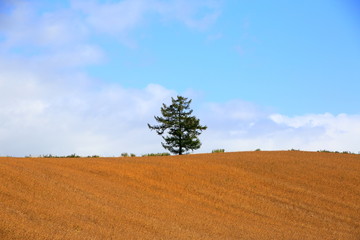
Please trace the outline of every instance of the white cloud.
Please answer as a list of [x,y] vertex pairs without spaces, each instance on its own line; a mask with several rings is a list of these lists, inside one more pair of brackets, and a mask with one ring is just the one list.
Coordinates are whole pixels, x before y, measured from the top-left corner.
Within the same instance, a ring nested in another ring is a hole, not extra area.
[[[215,117],[219,121],[205,134],[207,141],[204,145],[207,149],[224,148],[230,151],[234,151],[253,150],[259,148],[269,150],[278,150],[297,149],[313,151],[325,149],[335,151],[351,151],[356,153],[360,151],[360,146],[357,140],[360,134],[360,115],[354,115],[340,114],[336,116],[328,113],[324,114],[314,114],[292,117],[279,114],[271,114],[259,111],[260,114],[254,115],[254,111],[241,107],[236,108],[228,113],[224,111],[219,117]],[[233,112],[238,110],[245,113],[249,111],[249,116],[255,116],[252,118],[237,118],[240,120],[234,121]],[[225,109],[227,104],[220,105],[217,107]]]
[[24,64],[37,66],[37,67],[54,69],[54,67],[58,68],[77,67],[101,62],[105,57],[103,52],[100,46],[88,43],[89,32],[88,28],[81,18],[69,9],[64,9],[52,12],[40,12],[34,5],[29,2],[23,1],[13,1],[11,10],[0,14],[0,33],[3,37],[3,41],[0,41],[0,49],[3,53],[3,57],[7,57],[9,62],[13,58],[21,58]]
[[68,10],[61,10],[54,12],[39,13],[30,2],[22,1],[14,1],[12,9],[4,13],[0,14],[0,30],[5,36],[6,41],[2,44],[8,48],[18,45],[49,47],[57,47],[76,42],[84,39],[88,33],[86,26],[77,15]]
[[98,31],[103,32],[110,34],[120,34],[132,29],[138,25],[143,19],[145,13],[149,7],[150,1],[134,0],[124,0],[115,2],[99,3],[95,1],[72,1],[72,5],[74,9],[79,10],[86,14],[86,19],[88,23]]
[[[332,150],[343,150],[341,151],[350,150],[356,152],[360,150],[360,147],[357,140],[360,135],[360,115],[349,115],[345,114],[333,115],[329,113],[323,114],[312,114],[303,116],[289,117],[277,114],[269,117],[278,124],[293,130],[295,132],[304,132],[309,131],[309,134],[312,134],[312,130],[321,129],[320,133],[309,137],[310,141],[303,144],[309,148],[324,148]],[[312,139],[317,140],[312,142]]]
[[[154,115],[158,113],[160,104],[168,99],[176,93],[154,84],[150,84],[144,89],[125,89],[118,85],[109,85],[75,74],[57,76],[22,66],[21,62],[12,62],[11,64],[1,61],[0,73],[0,155],[10,155],[23,156],[29,154],[35,155],[51,153],[56,154],[69,154],[75,152],[83,155],[92,154],[113,155],[118,156],[122,151],[142,153],[162,150],[157,136],[149,132],[146,124],[152,120]],[[61,78],[61,81],[50,81],[52,77]],[[21,72],[16,70],[22,68]]]
[[220,1],[210,0],[194,0],[192,1],[182,0],[167,1],[169,2],[161,1],[155,1],[154,8],[158,12],[163,16],[168,19],[175,19],[183,23],[187,26],[196,29],[203,30],[207,28],[211,25],[217,20],[221,13],[221,7]]
[[34,3],[26,1],[17,1],[9,2],[10,8],[6,11],[0,12],[0,51],[7,53],[25,55],[35,58],[30,60],[40,66],[44,62],[67,66],[82,66],[100,62],[106,57],[100,46],[94,43],[93,37],[108,35],[117,39],[126,46],[137,46],[136,41],[131,38],[130,33],[154,19],[162,19],[168,21],[178,21],[191,28],[204,29],[214,23],[220,13],[220,6],[216,0],[196,1],[174,0],[169,1],[155,0],[129,0],[100,2],[93,0],[88,1],[80,0],[70,0],[70,7],[53,10],[39,10],[40,3]]
[[[1,55],[0,62],[0,155],[12,155],[21,156],[29,154],[68,154],[74,152],[81,154],[117,155],[123,151],[143,152],[162,151],[159,139],[155,134],[149,134],[146,124],[153,119],[153,115],[159,113],[159,106],[175,92],[153,84],[148,85],[145,89],[125,89],[117,84],[110,85],[88,77],[78,68],[102,61],[106,57],[100,46],[89,43],[93,28],[105,33],[122,35],[140,25],[148,13],[163,14],[159,9],[160,4],[163,10],[182,1],[165,2],[161,1],[125,0],[111,3],[99,3],[95,1],[72,1],[72,8],[53,11],[39,11],[32,3],[24,1],[9,2],[10,9],[0,12],[0,33],[2,38],[0,44]],[[189,20],[197,7],[201,8],[203,4],[190,3],[192,11],[175,20]],[[185,0],[180,7],[176,7],[178,14],[187,7]]]
[[[162,102],[169,103],[170,97],[175,96],[176,92],[155,84],[149,84],[145,89],[127,89],[118,84],[111,84],[91,78],[81,71],[81,67],[101,62],[106,56],[101,47],[90,43],[89,37],[93,28],[109,34],[125,34],[143,23],[146,19],[147,14],[158,14],[161,18],[179,21],[192,28],[202,29],[213,23],[220,13],[218,1],[196,1],[174,0],[169,1],[151,0],[140,0],[99,3],[95,1],[74,1],[71,9],[64,9],[57,12],[37,13],[29,2],[17,1],[13,11],[0,13],[0,31],[5,40],[0,43],[0,142],[0,155],[13,155],[17,156],[46,154],[50,153],[60,155],[75,153],[83,155],[99,154],[109,156],[118,155],[122,152],[146,153],[164,151],[161,147],[161,138],[147,128],[146,123],[154,123],[153,115],[159,115]],[[201,137],[203,148],[198,152],[208,152],[216,148],[224,148],[229,151],[253,150],[257,148],[272,150],[296,148],[306,150],[317,150],[322,149],[359,152],[360,116],[342,114],[335,116],[331,114],[318,114],[290,117],[275,113],[251,103],[239,100],[235,100],[225,103],[207,103],[195,98],[199,93],[193,90],[189,90],[190,97],[200,102],[193,103],[196,108],[194,114],[200,117],[202,123],[209,127]],[[16,54],[11,53],[14,47],[33,49],[28,55],[23,52]],[[82,12],[85,16],[79,16],[76,11]]]
[[[149,84],[145,89],[126,89],[117,84],[107,84],[75,72],[63,74],[43,71],[15,60],[8,62],[2,59],[0,65],[0,155],[13,155],[18,156],[46,154],[50,153],[60,155],[75,153],[83,155],[98,154],[108,156],[117,156],[124,152],[133,152],[137,154],[166,151],[161,147],[161,137],[147,128],[147,123],[155,124],[153,116],[160,114],[161,103],[169,104],[171,96],[176,96],[176,92],[155,84]],[[193,96],[195,109],[194,114],[209,128],[200,137],[204,145],[198,152],[209,152],[213,149],[224,148],[228,151],[244,151],[258,148],[270,150],[286,150],[292,148],[306,150],[318,150],[322,149],[359,152],[360,148],[358,141],[360,133],[360,116],[341,114],[335,116],[331,114],[317,114],[292,117],[273,113],[252,103],[236,100],[224,103],[205,103]]]
[[189,27],[197,29],[205,29],[215,22],[221,13],[219,1],[211,0],[196,0],[192,1],[182,0],[172,0],[168,1],[156,0],[127,0],[102,3],[94,0],[90,1],[72,0],[72,8],[85,14],[85,18],[87,23],[98,31],[109,34],[122,36],[142,24],[146,24],[145,19],[148,15],[158,15],[160,18],[170,20],[177,20]]

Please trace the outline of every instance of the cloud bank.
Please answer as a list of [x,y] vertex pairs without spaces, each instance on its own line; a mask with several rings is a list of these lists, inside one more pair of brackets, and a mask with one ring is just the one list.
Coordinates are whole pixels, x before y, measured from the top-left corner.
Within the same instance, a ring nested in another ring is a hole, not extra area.
[[[164,151],[160,144],[161,138],[147,128],[147,123],[154,123],[153,115],[160,115],[160,107],[162,103],[169,103],[171,97],[181,93],[152,83],[143,89],[127,89],[118,84],[108,84],[79,73],[51,73],[27,66],[21,61],[7,62],[1,59],[0,67],[0,155],[18,156],[48,154],[64,155],[74,153],[85,155],[97,154],[107,156],[117,156],[124,152],[132,152],[138,154]],[[290,117],[269,111],[251,103],[239,100],[223,103],[206,103],[200,97],[194,96],[196,106],[194,114],[200,118],[202,123],[209,127],[201,136],[203,146],[198,152],[209,152],[213,149],[224,148],[228,151],[244,151],[259,148],[266,150],[284,150],[288,149],[317,150],[323,149],[356,152],[360,151],[357,139],[360,134],[360,116],[343,114],[335,115],[328,113]]]
[[[6,9],[0,12],[0,155],[22,156],[47,154],[64,155],[68,154],[118,156],[124,151],[139,154],[164,151],[161,146],[161,138],[147,128],[147,123],[154,123],[153,115],[159,115],[162,102],[169,103],[172,96],[183,94],[154,83],[150,83],[142,89],[133,89],[125,88],[118,84],[95,79],[85,73],[83,67],[94,65],[105,60],[107,55],[102,47],[91,40],[95,36],[102,34],[117,38],[125,47],[129,43],[126,39],[131,32],[145,24],[155,15],[163,21],[176,21],[191,29],[202,30],[214,23],[221,12],[218,1],[195,1],[175,0],[169,1],[151,0],[99,1],[78,1],[72,0],[70,6],[54,11],[40,10],[28,1],[9,1]],[[223,103],[213,103],[205,102],[194,92],[192,97],[196,106],[194,112],[209,129],[200,136],[203,146],[198,152],[209,152],[213,149],[224,148],[228,151],[244,151],[259,148],[269,150],[291,149],[316,150],[322,149],[359,152],[360,148],[357,140],[360,133],[360,116],[343,114],[337,115],[326,113],[291,117],[276,113],[255,104],[237,99]]]
[[[296,149],[312,151],[322,150],[341,151],[350,151],[356,153],[360,153],[360,147],[357,141],[360,131],[360,115],[350,115],[344,114],[334,115],[329,113],[319,114],[310,114],[291,117],[276,113],[261,112],[253,118],[232,117],[236,111],[240,116],[246,113],[246,108],[243,108],[240,103],[240,106],[228,112],[224,111],[217,119],[215,123],[213,118],[209,120],[212,124],[210,130],[206,134],[208,149],[220,148],[224,148],[230,151],[239,151],[254,150],[258,148],[265,150],[283,150]],[[219,104],[219,107],[227,107],[223,105]],[[250,110],[249,115],[254,113]]]

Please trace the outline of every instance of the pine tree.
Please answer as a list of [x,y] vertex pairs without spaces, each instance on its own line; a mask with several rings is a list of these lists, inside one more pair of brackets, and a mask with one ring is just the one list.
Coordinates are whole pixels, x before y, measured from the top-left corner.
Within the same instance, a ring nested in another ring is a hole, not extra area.
[[155,116],[155,120],[161,124],[159,125],[152,125],[148,124],[148,127],[152,130],[156,130],[157,134],[160,135],[167,133],[167,136],[162,136],[166,143],[161,143],[163,147],[172,153],[181,155],[188,152],[190,150],[195,150],[201,148],[201,143],[198,137],[202,131],[207,129],[207,126],[200,126],[200,120],[195,117],[196,116],[191,116],[193,110],[190,109],[190,104],[192,100],[181,96],[177,96],[177,99],[172,98],[172,104],[168,106],[164,104],[161,108],[161,113],[163,117]]

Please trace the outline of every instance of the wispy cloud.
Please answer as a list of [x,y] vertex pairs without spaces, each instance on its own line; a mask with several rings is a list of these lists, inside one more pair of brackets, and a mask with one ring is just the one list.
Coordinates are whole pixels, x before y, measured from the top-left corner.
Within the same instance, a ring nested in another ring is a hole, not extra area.
[[180,0],[174,0],[168,2],[158,1],[154,4],[155,10],[165,17],[169,19],[175,19],[186,24],[189,27],[196,29],[203,30],[207,28],[211,25],[217,20],[221,13],[221,6],[220,1],[210,0],[196,0],[192,1]]
[[[37,4],[25,1],[8,1],[8,11],[0,12],[0,50],[15,53],[21,52],[30,56],[50,56],[51,60],[64,58],[75,59],[79,56],[80,60],[72,60],[77,65],[85,65],[78,62],[82,60],[91,63],[97,62],[101,59],[103,54],[100,46],[94,46],[93,37],[108,35],[119,40],[124,46],[136,46],[136,40],[130,37],[131,33],[145,25],[154,18],[160,21],[170,22],[175,21],[179,22],[190,28],[205,29],[215,22],[221,12],[219,2],[214,0],[197,1],[173,0],[169,1],[153,0],[136,0],[108,1],[102,2],[94,0],[87,1],[79,0],[70,0],[70,7],[46,11],[40,11]],[[81,57],[85,55],[88,58]],[[73,58],[68,55],[72,54]]]
[[154,0],[127,0],[103,3],[96,1],[84,1],[72,0],[72,8],[85,14],[85,21],[97,31],[113,35],[123,35],[145,23],[149,16],[154,14],[164,20],[174,20],[179,21],[189,27],[199,29],[205,29],[215,22],[221,13],[219,1],[212,0],[200,1],[172,0],[168,1]]
[[180,23],[189,28],[199,30],[207,29],[217,20],[221,13],[221,5],[219,0],[197,0],[193,1],[179,0],[164,1],[160,0],[124,0],[120,1],[70,0],[69,7],[64,7],[57,9],[44,10],[40,8],[41,2],[35,2],[21,1],[13,1],[1,2],[8,10],[0,12],[0,52],[18,54],[37,57],[31,60],[38,61],[42,59],[58,62],[65,58],[72,59],[65,64],[69,66],[72,62],[76,66],[97,63],[106,58],[101,46],[94,42],[92,38],[108,36],[117,40],[125,46],[130,47],[138,46],[134,32],[155,22],[158,24],[176,22]]
[[83,23],[79,17],[69,10],[57,10],[59,11],[40,13],[30,2],[24,1],[14,1],[11,9],[1,14],[0,29],[1,33],[5,36],[5,42],[2,44],[8,47],[12,47],[20,45],[31,46],[40,46],[44,48],[49,47],[57,47],[77,42],[85,37],[87,33],[87,26]]
[[100,32],[116,35],[125,33],[130,30],[136,27],[143,21],[145,13],[149,10],[150,5],[150,1],[134,0],[126,0],[122,1],[101,3],[96,1],[72,1],[72,7],[76,10],[78,10],[85,14],[85,20],[87,24],[91,27]]

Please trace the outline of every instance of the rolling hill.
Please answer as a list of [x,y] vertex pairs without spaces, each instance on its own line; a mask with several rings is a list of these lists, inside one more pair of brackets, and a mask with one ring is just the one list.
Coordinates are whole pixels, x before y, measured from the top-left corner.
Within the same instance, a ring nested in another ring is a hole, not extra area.
[[0,239],[254,239],[345,239],[360,239],[360,155],[293,151],[271,152],[250,152],[222,153],[159,157],[85,158],[0,158]]

